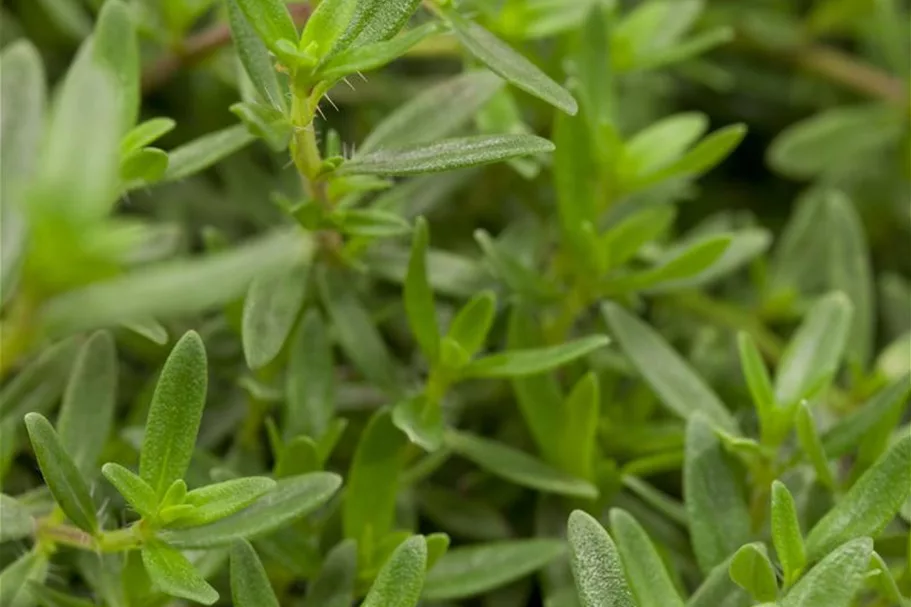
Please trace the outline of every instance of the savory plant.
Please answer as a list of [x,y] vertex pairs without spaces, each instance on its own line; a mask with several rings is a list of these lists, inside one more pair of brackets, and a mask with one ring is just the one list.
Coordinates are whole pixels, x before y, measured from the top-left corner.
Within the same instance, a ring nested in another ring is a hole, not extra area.
[[[15,607],[206,605],[327,607],[510,606],[585,607],[877,607],[911,605],[911,256],[895,255],[911,234],[909,199],[909,8],[894,0],[730,3],[699,0],[610,1],[285,0],[43,0],[2,9],[0,173],[0,379],[0,605]],[[767,210],[764,198],[796,189],[786,179],[807,181],[786,221]],[[745,149],[767,140],[767,174]],[[782,107],[803,118],[783,124]]]

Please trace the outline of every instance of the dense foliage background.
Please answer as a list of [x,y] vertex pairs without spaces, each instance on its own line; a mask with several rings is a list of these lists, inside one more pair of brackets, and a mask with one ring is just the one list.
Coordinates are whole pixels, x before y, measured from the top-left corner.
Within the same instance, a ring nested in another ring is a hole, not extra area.
[[911,104],[911,6],[900,0],[601,0],[323,1],[282,5],[279,0],[7,0],[0,9],[2,280],[0,428],[0,606],[105,605],[111,607],[181,604],[407,607],[421,605],[710,607],[767,604],[807,607],[902,605],[911,597],[911,381]]

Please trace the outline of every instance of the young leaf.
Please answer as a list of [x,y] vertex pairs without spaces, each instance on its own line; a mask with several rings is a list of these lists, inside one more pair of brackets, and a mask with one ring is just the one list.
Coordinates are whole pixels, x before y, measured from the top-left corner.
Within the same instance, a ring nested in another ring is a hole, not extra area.
[[205,346],[197,333],[190,331],[183,336],[174,347],[163,368],[153,395],[146,423],[139,464],[140,475],[161,497],[173,482],[183,477],[187,470],[192,456],[205,402],[208,378]]
[[102,6],[98,14],[92,39],[94,59],[100,64],[109,69],[117,84],[117,92],[121,98],[118,104],[120,110],[119,123],[121,136],[133,127],[139,114],[140,104],[140,55],[136,29],[130,9],[122,0],[108,0]]
[[659,555],[647,533],[631,515],[621,509],[611,509],[610,514],[611,528],[631,590],[639,605],[660,605],[664,607],[683,607],[683,603]]
[[502,444],[463,432],[451,430],[445,434],[445,443],[449,448],[483,468],[514,483],[544,492],[553,493],[584,499],[595,499],[599,495],[596,487],[587,481],[574,477],[555,469],[524,453]]
[[153,584],[166,594],[176,597],[198,602],[207,605],[215,604],[219,597],[218,592],[210,586],[183,554],[166,544],[159,541],[152,541],[144,544],[141,550],[142,562]]
[[304,316],[291,342],[288,367],[286,378],[286,404],[284,426],[286,440],[299,434],[319,438],[327,431],[334,409],[334,377],[332,352],[323,320],[318,310],[310,309]]
[[435,23],[427,23],[390,40],[378,42],[363,46],[353,47],[339,53],[326,62],[317,72],[315,77],[330,82],[334,82],[349,75],[378,69],[403,55],[414,46],[423,40],[439,31],[439,25]]
[[418,8],[420,0],[360,0],[353,18],[338,44],[338,48],[345,48],[349,46],[363,46],[390,39],[400,31]]
[[158,511],[159,499],[154,489],[140,477],[121,465],[114,463],[107,463],[102,468],[102,474],[142,517],[151,517]]
[[553,539],[535,538],[536,539],[509,540],[454,548],[448,551],[429,572],[426,579],[423,598],[428,601],[452,601],[480,595],[525,577],[565,554],[565,542]]
[[853,604],[853,598],[861,588],[873,551],[873,541],[869,538],[863,537],[842,544],[831,552],[802,578],[779,603],[783,607],[848,607]]
[[329,551],[321,567],[318,575],[308,586],[308,590],[303,607],[351,607],[354,597],[357,568],[357,543],[350,539],[341,542]]
[[254,28],[268,48],[277,55],[282,56],[281,48],[278,44],[282,39],[297,44],[298,38],[297,29],[289,13],[285,4],[282,0],[236,0],[239,6],[246,16],[250,24]]
[[360,437],[347,479],[347,485],[343,513],[344,536],[363,542],[365,537],[382,538],[391,530],[394,521],[396,497],[398,490],[398,480],[403,464],[405,437],[393,424],[390,413],[382,409],[374,414]]
[[424,582],[428,551],[426,539],[419,535],[410,538],[398,546],[381,569],[361,607],[416,607],[419,603]]
[[603,238],[602,246],[606,251],[605,255],[613,267],[621,266],[639,252],[643,245],[656,239],[667,231],[673,223],[676,213],[674,207],[669,205],[664,205],[656,207],[645,208],[634,213],[610,228]]
[[264,100],[277,109],[283,112],[287,109],[287,103],[271,58],[267,49],[249,22],[238,4],[238,0],[227,0],[228,17],[232,38],[238,55],[246,73],[257,90]]
[[438,356],[440,339],[433,293],[427,279],[426,255],[429,244],[429,237],[427,223],[423,218],[418,218],[415,227],[407,275],[405,280],[403,297],[408,321],[415,338],[428,361],[435,363]]
[[[255,140],[254,136],[243,123],[202,136],[169,152],[169,162],[167,170],[162,179],[165,182],[179,181],[202,171],[231,155]],[[244,0],[255,4],[259,0]]]
[[20,539],[30,535],[35,531],[36,522],[30,513],[28,508],[12,497],[5,494],[0,494],[0,543],[8,541]]
[[145,148],[130,153],[121,160],[119,175],[121,180],[125,182],[125,188],[129,190],[135,189],[143,185],[155,183],[161,179],[166,172],[169,161],[168,153],[156,148]]
[[775,571],[768,557],[765,545],[759,541],[743,546],[735,552],[729,566],[730,577],[757,601],[774,601],[778,595],[778,588]]
[[275,595],[264,567],[253,547],[245,540],[238,540],[232,544],[230,555],[230,567],[231,593],[234,607],[279,607],[279,602]]
[[43,477],[55,501],[75,525],[87,532],[93,533],[99,528],[94,504],[85,481],[75,464],[63,447],[53,427],[43,416],[37,413],[29,413],[24,417],[29,437]]
[[[685,607],[746,607],[753,604],[752,599],[731,578],[729,571],[732,556],[717,566],[707,575],[702,583],[688,599]],[[764,607],[773,607],[771,604]]]
[[331,498],[341,485],[341,478],[333,473],[317,472],[280,480],[273,489],[246,508],[227,517],[206,525],[185,529],[164,531],[158,535],[161,540],[174,547],[183,549],[206,548],[230,543],[238,539],[252,539],[269,533],[317,509]]
[[496,297],[492,291],[482,291],[470,299],[459,311],[453,319],[448,329],[447,336],[459,344],[468,357],[471,358],[481,350],[492,325],[496,309]]
[[748,332],[742,331],[737,335],[739,356],[742,372],[761,423],[763,432],[766,433],[772,430],[769,426],[774,418],[777,403],[768,370],[755,342]]
[[473,361],[463,368],[462,373],[463,377],[480,378],[506,378],[537,374],[557,368],[584,356],[608,344],[608,337],[601,335],[593,335],[556,346],[509,351],[484,357]]
[[750,538],[751,519],[740,479],[743,475],[734,466],[709,422],[704,416],[698,414],[691,416],[687,424],[686,443],[686,457],[684,467],[684,492],[686,508],[688,514],[691,540],[699,567],[706,574],[726,559]]
[[293,267],[288,271],[255,279],[251,284],[244,302],[242,322],[242,340],[245,358],[248,365],[252,370],[260,369],[276,358],[283,347],[297,319],[306,294],[308,273],[301,267]]
[[841,293],[833,293],[820,299],[807,313],[802,323],[791,340],[779,364],[775,382],[775,392],[779,403],[789,405],[811,396],[825,387],[837,370],[845,348],[850,327],[852,312],[851,302]]
[[875,536],[891,521],[911,492],[911,483],[907,483],[908,471],[911,467],[911,436],[904,436],[889,449],[851,488],[819,522],[812,528],[807,537],[807,551],[809,560],[813,562],[847,540],[863,536]]
[[784,484],[777,480],[772,482],[771,497],[771,524],[772,538],[775,549],[782,567],[785,587],[791,586],[800,576],[806,565],[806,552],[794,500],[790,492]]
[[427,144],[419,144],[397,149],[379,150],[362,156],[358,156],[343,164],[336,172],[343,174],[408,175],[446,171],[494,163],[521,156],[551,152],[555,149],[553,144],[547,140],[533,135],[521,134],[479,135],[442,140]]
[[273,474],[278,479],[318,471],[322,468],[322,460],[317,443],[311,437],[300,435],[288,441],[278,455]]
[[795,421],[795,427],[800,446],[812,464],[817,476],[818,481],[824,486],[834,490],[835,486],[835,480],[816,429],[816,423],[806,403],[802,402],[798,406]]
[[602,312],[614,336],[632,363],[665,405],[684,419],[688,419],[698,411],[718,427],[729,432],[737,432],[737,424],[720,399],[669,345],[661,336],[650,327],[614,303],[604,303],[602,307]]
[[911,393],[911,376],[906,374],[878,392],[866,402],[861,405],[852,413],[840,419],[837,423],[827,430],[821,438],[826,455],[833,459],[843,456],[858,445],[866,434],[877,426],[880,420],[893,418],[896,413],[904,411],[908,398]]
[[186,494],[184,503],[194,507],[193,511],[186,516],[182,516],[176,523],[176,527],[186,527],[204,525],[224,518],[247,507],[276,486],[276,482],[271,479],[264,477],[250,477],[230,480],[196,489]]
[[106,332],[98,332],[91,336],[80,350],[64,394],[57,422],[61,444],[84,475],[98,474],[96,465],[109,436],[116,404],[117,376],[118,372],[117,355],[113,338]]
[[583,511],[575,510],[570,515],[568,523],[568,540],[570,545],[572,570],[579,596],[581,607],[636,607],[632,594],[629,588],[617,548],[608,534],[599,522]]
[[549,77],[531,62],[483,27],[464,18],[454,11],[447,11],[446,16],[462,46],[494,72],[521,89],[541,99],[568,114],[575,115],[578,110],[578,104],[571,94]]
[[909,603],[908,599],[904,598],[890,567],[878,553],[874,551],[871,560],[869,575],[874,575],[874,583],[880,595],[887,600],[898,607],[907,607]]
[[316,8],[309,17],[303,31],[298,45],[300,49],[315,48],[313,52],[321,58],[327,57],[336,48],[336,44],[349,25],[359,4],[358,0],[324,0],[318,4]]
[[171,131],[176,127],[176,123],[172,118],[159,117],[147,120],[135,126],[126,133],[121,140],[120,145],[120,151],[122,157],[141,149],[153,143]]

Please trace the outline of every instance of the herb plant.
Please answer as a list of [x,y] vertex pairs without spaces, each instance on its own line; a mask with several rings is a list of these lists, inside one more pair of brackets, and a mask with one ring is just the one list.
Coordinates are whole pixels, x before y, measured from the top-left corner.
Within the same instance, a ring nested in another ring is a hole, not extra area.
[[909,7],[898,0],[641,0],[312,0],[21,0],[2,7],[0,160],[0,607],[209,605],[319,607],[527,607],[878,607],[911,605],[911,275],[909,193]]

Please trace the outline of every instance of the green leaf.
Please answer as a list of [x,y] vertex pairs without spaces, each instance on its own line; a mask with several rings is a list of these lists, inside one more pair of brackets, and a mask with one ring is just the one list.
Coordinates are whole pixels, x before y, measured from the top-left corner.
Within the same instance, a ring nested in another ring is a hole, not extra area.
[[394,425],[388,410],[381,409],[372,416],[358,442],[347,478],[347,485],[342,517],[345,538],[357,539],[361,550],[368,550],[370,545],[363,545],[366,540],[378,541],[391,531],[394,522],[396,498],[399,478],[404,462],[405,437]]
[[600,388],[597,374],[590,371],[579,380],[563,403],[564,421],[558,437],[555,441],[561,456],[559,462],[562,469],[584,479],[591,479],[594,475],[593,468],[596,454],[598,421],[601,403]]
[[29,413],[24,417],[31,443],[43,477],[55,501],[74,524],[85,531],[93,533],[99,528],[94,503],[84,479],[73,461],[64,449],[53,427],[43,416],[37,413]]
[[11,607],[33,607],[35,603],[28,591],[30,581],[44,582],[48,569],[48,558],[43,554],[33,550],[23,554],[4,568],[0,574],[0,605]]
[[629,585],[636,600],[639,605],[660,605],[664,607],[683,607],[683,603],[659,555],[647,533],[633,517],[624,510],[612,509],[610,515],[611,528]]
[[599,201],[604,198],[600,181],[601,172],[590,140],[591,136],[583,116],[570,116],[560,113],[556,115],[552,136],[556,149],[553,156],[553,164],[554,186],[557,198],[557,211],[564,240],[568,245],[572,254],[579,260],[585,260],[584,252],[578,246],[583,230],[588,226],[597,225],[599,210]]
[[697,412],[701,413],[718,428],[731,432],[737,432],[736,422],[721,400],[711,389],[664,340],[661,336],[650,327],[615,303],[604,303],[602,307],[602,312],[613,334],[631,362],[658,396],[666,407],[684,419],[688,419]]
[[271,586],[265,569],[253,547],[246,540],[238,540],[232,544],[230,554],[230,565],[231,593],[234,607],[279,607],[279,603]]
[[351,276],[343,272],[331,272],[321,267],[317,274],[317,282],[322,300],[333,322],[339,344],[360,372],[368,379],[386,392],[394,393],[398,391],[397,371],[381,335],[355,291]]
[[96,465],[109,436],[115,410],[118,370],[116,349],[111,335],[106,332],[97,332],[90,337],[80,350],[63,396],[63,400],[57,420],[57,426],[61,444],[84,475],[97,475]]
[[492,291],[486,290],[477,294],[462,306],[451,322],[446,336],[459,344],[468,357],[471,358],[481,350],[492,325],[496,310],[496,297]]
[[868,576],[873,576],[873,582],[881,596],[898,607],[907,607],[909,601],[902,594],[897,582],[889,566],[879,554],[874,551],[872,557]]
[[709,421],[703,415],[697,414],[690,417],[687,426],[684,472],[684,493],[691,540],[699,567],[706,574],[726,559],[750,538],[751,520],[741,481],[744,472],[734,468],[734,462],[729,458]]
[[454,548],[448,551],[428,573],[423,596],[426,601],[449,601],[478,596],[524,578],[565,554],[565,542],[553,539],[535,538],[533,539],[509,540]]
[[673,223],[675,216],[674,206],[664,205],[659,207],[644,208],[630,215],[608,230],[604,237],[602,246],[606,251],[605,255],[613,267],[618,267],[632,258],[642,249],[643,245],[656,239],[667,231]]
[[94,607],[95,603],[90,601],[74,597],[68,594],[54,590],[40,583],[33,581],[28,581],[28,593],[44,607]]
[[192,456],[206,398],[208,378],[206,353],[204,344],[196,332],[190,331],[181,338],[171,352],[161,372],[150,407],[140,454],[139,468],[141,477],[161,496],[175,480],[181,479],[187,470]]
[[186,516],[182,516],[174,526],[185,527],[204,525],[227,517],[247,507],[269,491],[275,488],[276,482],[269,478],[253,476],[230,480],[196,489],[187,493],[184,502],[194,507],[193,511]]
[[159,538],[170,545],[182,549],[207,548],[233,542],[238,539],[252,539],[269,533],[317,509],[331,498],[341,485],[341,478],[337,475],[325,472],[317,472],[279,480],[274,488],[246,508],[228,517],[203,526],[160,532]]
[[420,0],[360,0],[354,16],[339,42],[338,47],[343,48],[350,46],[362,46],[386,40],[396,35],[405,25],[418,8]]
[[142,562],[148,575],[152,582],[158,589],[166,594],[176,597],[198,602],[207,605],[215,604],[219,597],[218,592],[210,586],[183,554],[166,544],[159,541],[152,541],[143,544],[141,551]]
[[464,493],[450,490],[442,487],[422,486],[417,495],[418,502],[422,512],[440,528],[459,537],[482,540],[505,539],[511,534],[510,527],[505,518],[495,507],[486,502],[466,496]]
[[304,267],[296,266],[282,273],[256,278],[251,284],[244,302],[242,321],[242,340],[245,359],[251,370],[258,370],[272,362],[280,353],[292,330],[297,319],[307,292],[308,273]]
[[841,293],[832,293],[818,300],[807,313],[802,323],[791,339],[780,361],[775,381],[775,391],[779,404],[790,405],[811,397],[825,388],[837,371],[843,355],[851,325],[852,307],[847,297]]
[[739,144],[746,135],[747,127],[742,124],[736,124],[717,130],[701,141],[687,153],[664,168],[654,172],[635,183],[637,189],[653,185],[669,179],[690,178],[697,177],[714,167],[729,155]]
[[0,543],[23,538],[32,534],[35,530],[36,523],[27,507],[12,497],[5,494],[0,494]]
[[152,317],[189,315],[218,306],[241,297],[255,277],[283,270],[308,260],[313,252],[313,242],[296,230],[279,230],[225,251],[198,258],[177,260],[136,270],[125,276],[97,283],[68,292],[50,300],[40,311],[39,323],[50,334],[64,334]]
[[301,435],[289,440],[279,454],[274,469],[274,478],[283,478],[316,471],[322,469],[322,458],[317,444],[311,437]]
[[659,261],[655,268],[616,278],[607,278],[607,289],[612,292],[623,292],[631,290],[644,290],[652,288],[661,289],[665,283],[672,283],[692,277],[702,272],[719,260],[730,246],[732,239],[729,235],[707,237],[697,242],[679,253],[675,253],[667,259]]
[[575,115],[578,110],[578,104],[571,94],[549,77],[536,66],[493,34],[476,23],[468,20],[453,11],[446,11],[446,18],[450,22],[459,41],[471,54],[494,72],[521,89],[541,99],[568,114]]
[[612,539],[598,521],[583,511],[575,510],[570,515],[568,523],[568,540],[570,545],[572,570],[579,596],[581,607],[636,607],[632,594],[629,588],[617,548]]
[[230,106],[229,110],[240,119],[251,133],[262,140],[274,151],[279,152],[284,151],[288,148],[289,140],[293,131],[293,126],[288,118],[281,110],[265,104],[253,101],[236,103]]
[[746,381],[754,406],[758,414],[764,435],[773,429],[769,425],[773,423],[777,402],[768,369],[755,342],[749,333],[742,331],[738,333],[738,350],[742,372]]
[[251,25],[268,48],[278,56],[282,56],[281,48],[278,44],[282,39],[296,44],[298,40],[297,29],[291,17],[283,0],[236,0]]
[[298,45],[301,50],[313,49],[308,52],[322,58],[328,57],[336,47],[337,43],[351,22],[360,3],[356,0],[322,0],[309,17],[303,31]]
[[142,517],[152,517],[157,511],[160,500],[153,487],[136,474],[121,465],[114,463],[107,463],[102,468],[102,474]]
[[859,445],[865,436],[877,427],[883,419],[891,420],[904,411],[908,398],[911,393],[911,377],[906,372],[903,377],[899,378],[878,392],[849,415],[843,417],[825,432],[821,439],[827,457],[832,459],[840,457]]
[[807,573],[779,603],[783,607],[848,607],[853,604],[853,598],[861,588],[873,551],[873,541],[869,538],[863,537],[845,543],[835,549]]
[[751,594],[756,601],[774,601],[778,595],[778,588],[775,571],[769,559],[765,545],[761,542],[755,542],[743,546],[735,552],[729,566],[730,576],[736,583]]
[[484,253],[485,258],[493,273],[505,283],[512,290],[521,295],[533,300],[540,300],[555,299],[559,292],[556,286],[546,278],[526,266],[512,254],[496,243],[484,229],[475,230],[474,237]]
[[273,62],[266,47],[250,24],[240,7],[237,0],[227,0],[228,17],[232,38],[238,55],[246,73],[257,90],[264,100],[277,109],[283,112],[287,111],[287,102],[282,88],[279,82]]
[[911,483],[906,482],[908,471],[911,467],[911,436],[905,436],[897,442],[869,469],[857,481],[835,505],[810,531],[807,537],[807,551],[809,560],[813,562],[847,540],[863,536],[875,536],[891,521],[911,493]]
[[160,117],[150,119],[139,124],[129,130],[123,137],[120,142],[120,150],[121,156],[125,156],[131,153],[141,149],[153,143],[170,132],[176,127],[176,123],[173,119],[164,117]]
[[585,356],[609,343],[609,339],[602,335],[593,335],[555,346],[509,351],[480,358],[468,364],[462,371],[462,377],[481,378],[501,378],[518,377],[540,373],[554,369]]
[[336,210],[332,215],[332,220],[337,223],[340,232],[352,236],[386,238],[404,235],[412,231],[411,225],[403,218],[397,214],[378,209],[347,209],[343,210]]
[[362,156],[358,156],[343,164],[337,172],[345,174],[410,175],[445,171],[499,162],[510,158],[553,151],[554,145],[547,140],[533,135],[517,134],[500,135],[479,135],[443,140],[428,144],[422,144],[396,149],[379,150]]
[[362,155],[376,150],[400,148],[435,141],[450,135],[465,125],[502,86],[502,80],[487,70],[470,70],[426,89],[388,115],[371,132],[358,148],[358,154]]
[[597,487],[587,481],[567,474],[551,467],[527,454],[497,442],[467,433],[451,430],[445,434],[445,443],[453,451],[492,473],[520,485],[548,493],[554,493],[584,499],[595,499],[598,495]]
[[443,442],[444,428],[444,422],[440,403],[430,401],[425,395],[419,395],[401,401],[394,406],[392,413],[393,424],[408,436],[411,441],[429,452],[433,452],[440,448]]
[[155,183],[163,177],[167,169],[169,161],[167,153],[157,148],[146,148],[129,153],[121,162],[119,173],[122,181],[126,182],[126,189],[135,189],[143,185]]
[[816,429],[815,421],[806,403],[802,401],[797,408],[795,423],[796,432],[800,446],[812,464],[817,476],[817,480],[824,486],[830,489],[835,489],[835,480]]
[[771,493],[771,528],[773,544],[782,567],[785,587],[791,586],[801,575],[806,565],[806,552],[794,500],[788,488],[778,480],[772,482]]
[[374,70],[384,66],[403,55],[414,46],[430,36],[438,32],[440,28],[437,23],[427,23],[390,40],[377,42],[367,45],[350,48],[337,54],[328,61],[317,72],[315,77],[329,82],[334,82],[349,75]]
[[[717,566],[707,575],[702,583],[694,592],[686,602],[686,607],[748,607],[755,602],[730,578],[729,569],[732,556]],[[771,604],[764,607],[773,607]]]
[[410,538],[398,546],[381,569],[361,607],[416,607],[421,599],[421,592],[424,585],[425,571],[428,555],[428,547],[425,537],[418,535]]
[[350,539],[341,542],[331,549],[325,558],[318,574],[309,585],[303,607],[350,607],[354,599],[355,584],[357,569],[357,543]]
[[304,315],[291,341],[285,388],[285,414],[283,426],[286,440],[300,433],[316,438],[322,437],[328,428],[334,412],[334,363],[331,346],[323,318],[317,309],[310,309]]
[[429,244],[429,234],[426,220],[422,216],[416,221],[409,264],[403,292],[404,304],[409,324],[417,342],[428,361],[434,363],[438,357],[440,338],[433,293],[427,278],[426,255]]
[[707,115],[696,112],[685,112],[664,118],[639,131],[624,146],[622,163],[620,169],[636,176],[645,176],[665,167],[685,153],[708,129],[709,123]]
[[140,106],[140,58],[138,38],[130,7],[120,0],[108,0],[102,6],[96,21],[92,42],[94,58],[99,64],[109,69],[115,80],[120,98],[118,105],[120,112],[119,128],[121,136],[133,127],[139,114]]
[[[166,182],[180,181],[204,170],[219,162],[254,141],[254,137],[243,123],[202,136],[169,152],[169,166],[162,180]],[[255,3],[259,0],[245,0],[243,1]]]

